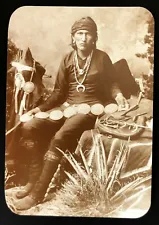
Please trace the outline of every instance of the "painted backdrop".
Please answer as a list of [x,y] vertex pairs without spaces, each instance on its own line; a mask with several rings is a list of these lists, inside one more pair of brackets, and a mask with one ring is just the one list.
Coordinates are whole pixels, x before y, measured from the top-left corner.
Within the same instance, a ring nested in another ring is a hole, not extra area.
[[64,53],[71,50],[70,43],[70,33],[71,27],[75,20],[79,19],[83,16],[91,16],[95,21],[98,27],[98,38],[97,47],[107,52],[112,60],[112,62],[116,62],[122,58],[126,59],[132,72],[135,77],[139,77],[143,73],[149,74],[150,65],[147,59],[138,58],[134,55],[137,53],[144,53],[148,47],[144,42],[144,37],[147,32],[147,21],[152,14],[146,9],[141,7],[67,7],[25,6],[17,9],[13,12],[10,18],[8,30],[8,37],[20,48],[30,47],[34,58],[46,67],[46,74],[50,75],[54,78],[58,68],[61,59]]

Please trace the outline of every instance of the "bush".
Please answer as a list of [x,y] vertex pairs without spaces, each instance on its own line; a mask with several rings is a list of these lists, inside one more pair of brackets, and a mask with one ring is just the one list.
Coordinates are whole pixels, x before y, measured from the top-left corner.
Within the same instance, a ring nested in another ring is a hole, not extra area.
[[149,75],[143,74],[142,75],[143,83],[144,93],[144,97],[148,99],[153,100],[153,76],[152,74],[148,76]]
[[10,71],[9,71],[11,67],[11,63],[14,59],[19,49],[16,46],[12,41],[13,40],[8,39],[8,43],[7,56],[7,75],[6,82],[7,80],[6,85],[6,124],[10,123],[9,122],[10,110],[12,103],[12,99],[14,88],[14,74]]

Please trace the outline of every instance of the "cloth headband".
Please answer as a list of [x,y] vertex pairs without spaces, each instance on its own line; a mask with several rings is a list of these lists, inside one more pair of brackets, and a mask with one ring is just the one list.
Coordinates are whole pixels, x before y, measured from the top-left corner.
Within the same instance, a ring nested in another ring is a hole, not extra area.
[[74,23],[71,30],[71,34],[73,34],[79,30],[87,30],[94,34],[96,34],[97,30],[97,27],[95,23],[92,18],[88,17],[84,17]]

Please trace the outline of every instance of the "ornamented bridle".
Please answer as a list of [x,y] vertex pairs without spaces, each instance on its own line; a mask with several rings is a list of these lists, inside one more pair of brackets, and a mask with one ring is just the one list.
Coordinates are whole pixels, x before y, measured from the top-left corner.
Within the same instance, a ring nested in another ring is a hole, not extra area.
[[[35,86],[33,82],[32,82],[35,70],[35,61],[33,58],[33,67],[27,66],[22,64],[14,61],[10,64],[17,69],[17,73],[15,73],[15,97],[14,95],[15,101],[15,113],[17,113],[21,116],[26,108],[26,100],[28,95],[34,91]],[[22,71],[30,71],[32,72],[30,78],[30,80],[26,82],[22,73]],[[22,89],[24,92],[23,97],[20,104],[19,111],[18,108],[18,97],[19,91]]]

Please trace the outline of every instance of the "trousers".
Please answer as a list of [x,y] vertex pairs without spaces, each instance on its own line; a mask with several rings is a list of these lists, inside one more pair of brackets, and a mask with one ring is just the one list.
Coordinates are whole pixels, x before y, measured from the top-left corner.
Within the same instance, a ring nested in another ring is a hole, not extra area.
[[91,114],[76,114],[69,118],[63,118],[59,120],[44,119],[34,118],[33,119],[29,121],[24,123],[22,127],[22,137],[26,140],[32,140],[39,144],[36,147],[38,152],[39,151],[44,151],[44,147],[46,152],[48,151],[53,153],[57,156],[61,155],[60,154],[56,147],[57,147],[64,151],[67,149],[72,152],[73,151],[74,151],[80,137],[85,130],[89,130],[94,128],[95,122],[96,120],[96,116]]

